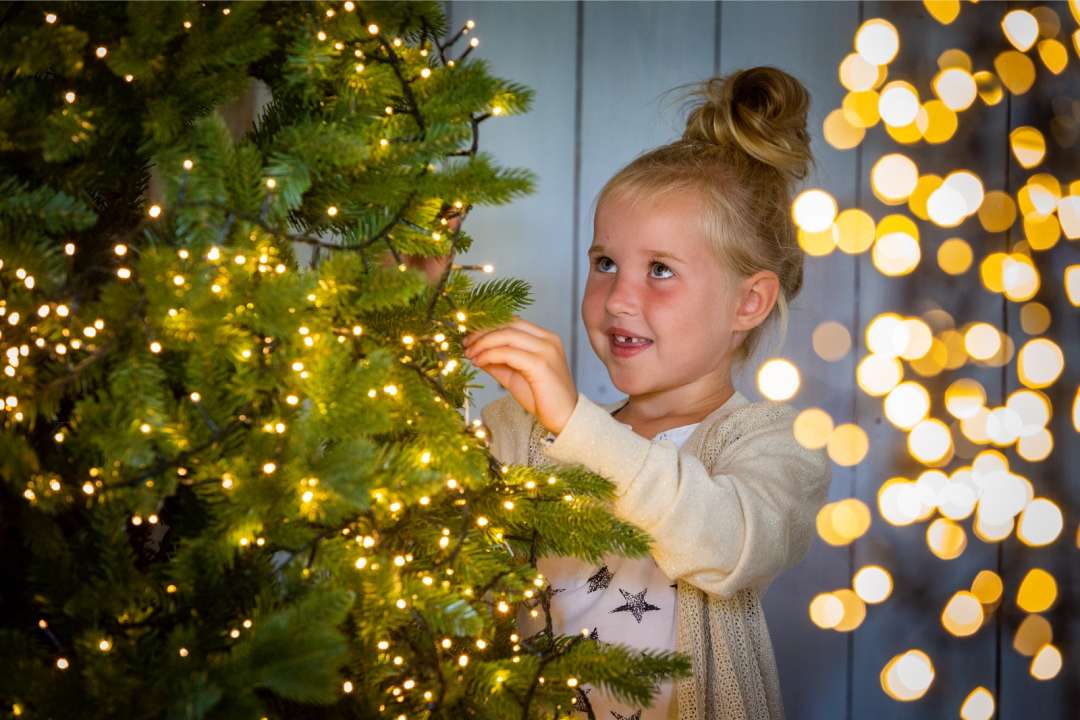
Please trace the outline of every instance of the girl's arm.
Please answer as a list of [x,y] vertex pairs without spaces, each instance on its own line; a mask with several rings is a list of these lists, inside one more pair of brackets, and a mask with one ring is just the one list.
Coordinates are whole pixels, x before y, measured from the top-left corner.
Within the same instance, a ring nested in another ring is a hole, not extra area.
[[652,555],[662,571],[671,579],[680,579],[708,593],[728,598],[747,586],[764,590],[780,572],[799,563],[808,551],[816,528],[816,514],[825,505],[831,478],[831,463],[825,450],[809,450],[798,443],[791,430],[796,410],[786,403],[763,402],[740,408],[738,422],[747,422],[747,431],[723,449],[716,474],[711,475],[696,456],[679,450],[672,440],[649,441],[613,418],[580,392],[576,408],[561,432],[544,450],[550,458],[566,464],[580,464],[612,480],[618,488],[614,514],[648,532],[654,540]]

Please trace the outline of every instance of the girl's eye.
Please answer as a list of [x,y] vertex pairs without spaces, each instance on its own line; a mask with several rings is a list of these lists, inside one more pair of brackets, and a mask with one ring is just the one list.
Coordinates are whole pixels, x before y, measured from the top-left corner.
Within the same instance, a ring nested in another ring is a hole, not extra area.
[[[611,262],[610,258],[606,256],[598,256],[595,262],[594,261],[594,266],[598,271],[603,272],[600,268],[602,262],[607,261]],[[653,267],[657,267],[663,268],[669,272],[672,270],[662,263],[658,262],[653,262],[652,265]],[[659,279],[668,279],[666,278],[656,278]]]
[[602,272],[604,271],[600,269],[602,263],[605,261],[610,261],[610,259],[605,256],[599,256],[594,262],[594,267],[595,267]]

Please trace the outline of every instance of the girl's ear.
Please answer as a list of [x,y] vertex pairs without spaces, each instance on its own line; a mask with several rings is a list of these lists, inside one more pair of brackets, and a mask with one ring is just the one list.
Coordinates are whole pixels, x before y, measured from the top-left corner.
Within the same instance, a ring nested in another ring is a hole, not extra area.
[[747,278],[740,283],[738,291],[738,299],[734,321],[734,329],[738,331],[748,331],[761,324],[770,314],[777,299],[779,291],[779,278],[774,272],[763,270]]

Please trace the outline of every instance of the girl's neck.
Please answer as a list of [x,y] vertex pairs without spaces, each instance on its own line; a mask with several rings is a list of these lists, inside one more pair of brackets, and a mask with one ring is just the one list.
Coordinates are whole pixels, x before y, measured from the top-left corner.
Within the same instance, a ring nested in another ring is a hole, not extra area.
[[651,427],[662,426],[675,427],[699,422],[727,402],[735,393],[735,387],[729,383],[704,398],[697,399],[686,406],[673,407],[670,402],[657,402],[658,398],[641,397],[637,398],[632,397],[621,407],[611,414],[620,421],[635,426]]

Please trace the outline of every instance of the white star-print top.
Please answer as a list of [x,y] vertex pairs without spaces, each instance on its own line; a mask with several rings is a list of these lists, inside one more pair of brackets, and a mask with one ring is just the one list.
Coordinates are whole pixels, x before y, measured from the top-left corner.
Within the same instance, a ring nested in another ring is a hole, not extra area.
[[[572,557],[546,557],[538,560],[537,568],[548,580],[553,590],[550,606],[554,633],[570,635],[587,631],[593,640],[622,643],[640,649],[676,650],[676,588],[673,580],[665,576],[651,556],[636,559],[608,554],[598,566]],[[665,680],[648,708],[630,707],[603,693],[602,689],[584,684],[579,687],[571,717],[588,717],[584,703],[589,703],[597,720],[667,720],[676,716],[672,680]],[[699,423],[695,423],[659,432],[652,441],[671,439],[680,449]],[[532,635],[543,628],[543,614],[538,618],[531,619],[524,631]]]

